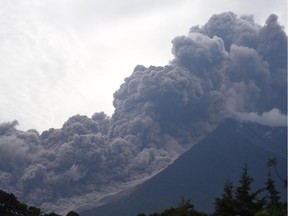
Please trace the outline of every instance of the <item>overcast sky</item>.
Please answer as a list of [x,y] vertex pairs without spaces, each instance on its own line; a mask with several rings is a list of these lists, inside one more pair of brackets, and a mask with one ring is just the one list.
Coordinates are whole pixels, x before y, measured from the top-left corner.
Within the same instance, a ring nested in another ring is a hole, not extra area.
[[162,66],[168,64],[172,58],[171,49],[171,40],[176,36],[187,34],[191,26],[205,24],[212,14],[228,11],[233,11],[239,15],[248,14],[253,14],[256,22],[260,24],[264,23],[269,14],[274,13],[278,15],[280,23],[287,29],[287,5],[286,0],[179,0],[124,0],[120,1],[112,0],[101,1],[94,0],[0,0],[0,123],[17,119],[20,124],[18,128],[25,130],[32,128],[42,131],[51,127],[58,128],[71,116],[77,114],[82,114],[90,117],[93,113],[103,111],[110,116],[113,112],[113,93],[119,88],[125,77],[129,76],[137,64]]

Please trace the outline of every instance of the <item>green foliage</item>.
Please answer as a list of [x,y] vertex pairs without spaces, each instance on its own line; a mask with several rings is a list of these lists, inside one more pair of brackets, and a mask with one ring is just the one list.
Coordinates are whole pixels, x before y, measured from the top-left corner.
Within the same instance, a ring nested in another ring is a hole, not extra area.
[[[249,176],[248,171],[248,166],[245,164],[242,170],[242,174],[239,180],[238,187],[234,188],[232,182],[228,180],[224,185],[224,191],[221,196],[216,198],[214,202],[215,210],[212,216],[287,216],[287,203],[281,203],[280,194],[275,187],[275,182],[272,178],[271,172],[269,170],[267,179],[265,183],[265,187],[252,191],[251,186],[254,180]],[[189,200],[182,199],[177,209],[172,207],[167,209],[160,213],[154,213],[149,216],[207,216],[207,214],[200,212],[196,211],[193,206]],[[277,165],[277,159],[269,159],[267,165],[270,169],[271,165],[275,169]],[[136,216],[145,216],[145,214],[141,213]],[[265,195],[260,197],[263,191]]]
[[263,208],[264,204],[264,199],[258,199],[257,195],[258,196],[263,189],[258,190],[254,192],[251,191],[251,184],[253,180],[248,174],[248,166],[245,164],[242,170],[242,174],[239,181],[239,185],[234,192],[232,182],[229,181],[228,180],[224,186],[224,192],[221,198],[216,198],[214,203],[215,209],[214,216],[231,216],[235,215],[248,216],[254,216],[257,212]]
[[73,211],[71,211],[65,216],[79,216],[79,214]]
[[[0,216],[49,216],[62,216],[53,212],[51,213],[42,213],[40,208],[32,207],[33,206],[28,207],[27,205],[23,203],[18,201],[15,195],[11,193],[10,194],[4,191],[0,190]],[[73,211],[71,211],[65,216],[78,216],[80,215]]]
[[276,190],[275,186],[275,182],[272,178],[271,173],[271,172],[268,173],[268,177],[265,183],[265,189],[267,192],[267,194],[265,198],[266,204],[265,202],[264,210],[261,211],[256,214],[257,216],[266,214],[267,215],[279,216],[283,216],[287,215],[287,205],[283,203],[281,203],[280,197],[280,193]]
[[262,210],[256,213],[255,216],[286,216],[287,214],[287,205],[285,204],[281,204],[281,205],[276,208],[276,207],[271,208]]
[[0,191],[0,215],[4,215],[11,216],[15,215],[22,216],[39,216],[41,211],[40,210],[40,209],[33,207],[28,207],[26,204],[19,202],[15,196],[15,195],[7,193],[1,190]]
[[221,198],[216,198],[214,203],[215,207],[215,211],[214,215],[216,216],[219,215],[224,216],[228,216],[235,215],[236,213],[235,211],[236,205],[233,192],[233,184],[228,179],[224,186],[224,193],[223,193]]
[[[183,198],[182,198],[180,203],[178,207],[176,208],[172,207],[168,209],[167,209],[160,213],[155,213],[149,215],[151,216],[207,216],[207,214],[200,212],[199,212],[195,210],[193,205],[191,204],[190,200],[186,200]],[[141,213],[142,214],[138,214],[138,216],[145,216],[145,214]]]
[[[214,203],[215,209],[213,216],[234,216],[238,215],[243,216],[264,216],[268,215],[279,216],[285,216],[287,213],[287,204],[281,203],[280,198],[280,193],[276,190],[275,186],[275,182],[271,176],[271,172],[268,173],[268,177],[265,183],[265,187],[259,189],[255,191],[251,191],[251,185],[253,180],[248,174],[248,166],[244,165],[241,176],[239,182],[239,186],[233,191],[233,184],[229,181],[226,182],[224,186],[224,192],[220,198],[216,198]],[[268,167],[273,166],[277,164],[277,160],[269,160],[267,164]],[[260,192],[266,192],[266,196],[259,198]]]
[[258,211],[262,209],[264,204],[264,200],[262,199],[258,199],[257,197],[262,190],[263,189],[260,189],[254,192],[251,192],[251,184],[253,180],[248,174],[248,166],[245,164],[243,168],[242,175],[239,182],[240,184],[236,189],[235,201],[236,207],[236,215],[250,216],[254,216]]
[[[272,179],[271,170],[268,173],[268,177],[265,183],[265,189],[267,192],[267,194],[265,198],[266,202],[264,210],[259,213],[265,213],[268,215],[279,216],[283,216],[287,215],[287,203],[281,203],[280,194],[276,189],[275,186],[275,181]],[[270,158],[267,163],[267,165],[269,168],[273,167],[276,174],[279,179],[283,182],[285,187],[287,187],[287,178],[282,178],[279,174],[277,170],[277,160],[274,158]]]
[[267,206],[268,208],[275,207],[279,207],[277,206],[281,205],[280,200],[280,193],[276,190],[275,185],[275,181],[272,179],[271,174],[269,171],[268,176],[268,177],[265,183],[266,187],[265,188],[268,193],[268,196],[267,194],[266,198],[268,202]]
[[272,168],[273,167],[276,174],[278,178],[282,181],[284,186],[287,188],[287,177],[285,178],[281,176],[278,172],[277,167],[278,162],[276,158],[269,158],[267,162],[267,166],[270,168]]
[[46,214],[43,215],[45,216],[62,216],[57,214],[53,212],[52,213]]
[[270,216],[270,215],[267,211],[263,210],[258,212],[254,215],[257,216]]
[[39,208],[33,207],[29,207],[28,210],[30,212],[30,216],[37,216],[41,215],[41,210]]

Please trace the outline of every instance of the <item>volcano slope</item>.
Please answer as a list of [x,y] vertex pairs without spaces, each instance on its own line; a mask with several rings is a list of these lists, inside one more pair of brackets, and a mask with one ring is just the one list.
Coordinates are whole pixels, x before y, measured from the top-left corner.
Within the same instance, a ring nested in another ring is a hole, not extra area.
[[[254,180],[252,187],[258,189],[264,187],[264,183],[267,178],[268,169],[266,163],[269,158],[275,158],[279,161],[277,169],[282,177],[287,176],[287,154],[286,156],[287,131],[287,127],[274,127],[264,126],[253,123],[245,123],[230,119],[226,119],[220,124],[218,128],[203,139],[175,161],[169,167],[140,186],[133,191],[126,197],[118,197],[118,200],[98,208],[82,212],[81,215],[86,216],[95,215],[100,216],[121,215],[130,216],[142,213],[150,214],[157,211],[161,211],[169,207],[177,205],[182,197],[190,200],[194,204],[196,209],[206,212],[213,212],[213,200],[223,192],[223,186],[227,179],[231,180],[236,185],[241,174],[242,167],[247,163],[249,170],[249,174]],[[286,199],[286,189],[282,182],[274,175],[276,182],[277,189],[281,192],[283,199]]]

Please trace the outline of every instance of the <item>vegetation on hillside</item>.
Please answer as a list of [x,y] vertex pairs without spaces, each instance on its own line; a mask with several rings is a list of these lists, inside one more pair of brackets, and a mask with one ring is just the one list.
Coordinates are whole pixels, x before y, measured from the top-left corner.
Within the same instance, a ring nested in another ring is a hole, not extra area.
[[[212,214],[208,214],[196,211],[190,201],[191,200],[182,200],[180,204],[177,208],[169,208],[160,213],[154,213],[149,216],[209,216],[207,215],[216,216],[287,216],[287,203],[283,203],[281,200],[280,193],[276,190],[275,181],[272,177],[271,172],[271,168],[273,168],[277,175],[287,188],[287,180],[280,176],[277,172],[277,160],[273,158],[268,160],[267,165],[269,168],[267,179],[264,186],[256,190],[252,190],[253,178],[248,175],[248,166],[245,164],[242,170],[242,174],[239,180],[239,185],[235,188],[232,182],[228,180],[224,185],[223,194],[219,197],[215,198],[214,205],[214,211]],[[146,216],[145,214],[141,213],[137,216]]]
[[[0,190],[0,215],[3,216],[62,216],[53,212],[49,213],[44,213],[40,208],[32,207],[34,206],[29,206],[19,201],[15,195],[11,193],[8,193],[4,191]],[[71,211],[65,216],[79,216],[79,214],[73,211]]]

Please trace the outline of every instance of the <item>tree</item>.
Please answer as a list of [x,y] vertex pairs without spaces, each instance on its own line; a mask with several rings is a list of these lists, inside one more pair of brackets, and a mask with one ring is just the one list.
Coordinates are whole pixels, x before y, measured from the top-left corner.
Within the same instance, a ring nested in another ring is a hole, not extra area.
[[60,215],[59,215],[53,212],[52,212],[48,214],[44,214],[44,216],[62,216]]
[[[152,216],[207,216],[207,214],[200,212],[199,212],[195,210],[193,205],[190,200],[185,200],[183,197],[178,207],[176,208],[172,207],[167,209],[160,213],[155,212],[155,213],[149,215]],[[145,216],[145,214],[141,213],[137,215],[140,216]]]
[[239,181],[239,185],[234,191],[232,183],[233,182],[227,181],[224,186],[224,192],[221,198],[216,198],[214,203],[215,209],[213,216],[234,216],[238,215],[243,216],[253,216],[263,208],[264,204],[264,199],[258,199],[258,195],[262,192],[262,188],[253,192],[251,189],[251,185],[253,180],[248,174],[248,166],[245,164],[242,170],[242,174]]
[[266,187],[265,188],[268,193],[267,198],[268,204],[267,202],[267,207],[269,208],[274,206],[275,207],[279,207],[281,205],[280,198],[280,193],[276,190],[275,185],[275,181],[272,179],[271,172],[269,172],[268,175],[267,181],[265,183]]
[[287,204],[283,203],[281,203],[280,197],[280,193],[276,190],[275,183],[275,182],[272,178],[271,171],[268,172],[268,177],[265,183],[265,189],[267,193],[267,194],[265,197],[265,207],[263,211],[258,212],[257,216],[264,215],[283,216],[287,215]]
[[[13,194],[12,193],[10,194],[4,191],[0,190],[0,216],[27,216],[62,216],[53,212],[49,213],[42,213],[40,208],[37,208],[32,206],[28,207],[27,205],[23,203],[18,201],[17,197]],[[79,214],[73,211],[71,211],[65,216],[79,216]]]
[[267,165],[269,168],[273,167],[275,172],[278,177],[283,183],[286,188],[287,188],[287,177],[285,178],[281,177],[281,176],[278,171],[277,166],[278,162],[276,158],[269,158],[267,162]]
[[39,208],[33,207],[32,206],[28,208],[29,216],[37,216],[41,215],[41,210]]
[[79,216],[79,214],[77,212],[72,211],[68,212],[69,213],[65,216]]
[[245,164],[242,170],[242,174],[239,181],[240,185],[236,188],[235,195],[236,215],[247,216],[253,216],[263,207],[264,203],[264,199],[258,199],[257,197],[260,192],[262,192],[262,188],[254,192],[251,192],[251,184],[253,180],[248,174],[248,168],[247,164]]
[[10,194],[0,190],[0,215],[13,215],[24,216],[29,215],[29,212],[26,204],[19,202],[14,194]]
[[221,198],[216,198],[214,203],[215,211],[213,215],[216,216],[232,216],[236,214],[235,211],[235,201],[233,193],[233,185],[231,181],[227,180],[227,181],[224,186],[224,193],[223,193]]

